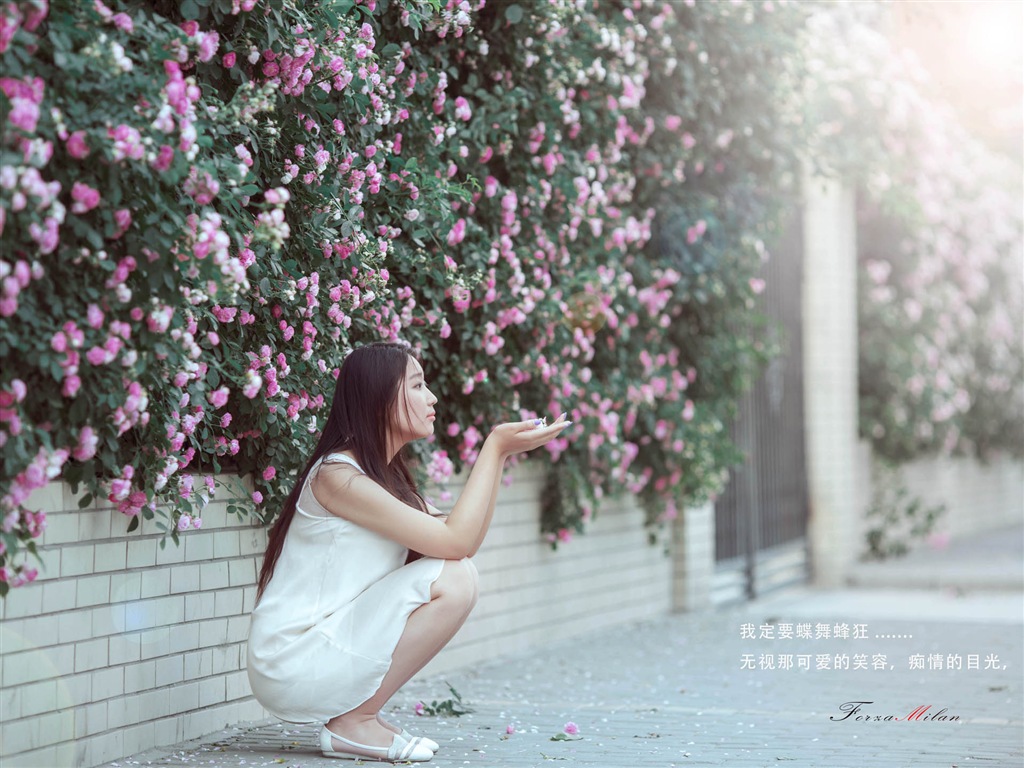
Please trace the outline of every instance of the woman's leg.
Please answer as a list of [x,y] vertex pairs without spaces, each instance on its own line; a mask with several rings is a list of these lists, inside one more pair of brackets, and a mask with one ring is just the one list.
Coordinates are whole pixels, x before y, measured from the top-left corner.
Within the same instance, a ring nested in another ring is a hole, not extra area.
[[351,740],[372,746],[385,746],[390,743],[393,732],[378,722],[377,715],[391,697],[447,644],[465,621],[476,602],[478,577],[475,566],[467,559],[456,561],[446,561],[431,588],[431,600],[411,613],[403,633],[392,655],[392,663],[377,692],[360,706],[327,722],[328,729]]

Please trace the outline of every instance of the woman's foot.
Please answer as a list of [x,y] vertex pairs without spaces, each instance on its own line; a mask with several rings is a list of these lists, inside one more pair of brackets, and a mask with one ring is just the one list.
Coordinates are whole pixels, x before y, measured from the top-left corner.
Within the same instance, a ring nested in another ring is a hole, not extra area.
[[390,746],[396,732],[378,719],[372,716],[354,716],[351,712],[347,716],[337,717],[331,720],[324,727],[336,736],[364,745],[386,748]]
[[[396,725],[387,721],[378,713],[377,718],[379,723],[394,734],[398,734],[409,740],[415,738],[412,734]],[[426,737],[420,737],[422,744],[428,747],[431,751],[436,753],[440,747],[438,743]]]

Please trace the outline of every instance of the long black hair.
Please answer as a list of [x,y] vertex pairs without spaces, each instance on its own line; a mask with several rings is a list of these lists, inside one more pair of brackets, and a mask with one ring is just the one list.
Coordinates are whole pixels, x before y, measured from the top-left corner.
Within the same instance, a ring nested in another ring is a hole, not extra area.
[[[328,418],[311,456],[300,474],[269,534],[267,548],[257,584],[257,602],[262,595],[274,572],[303,487],[311,470],[323,456],[350,449],[366,474],[400,500],[426,512],[427,508],[401,451],[388,462],[388,441],[392,427],[396,422],[398,397],[401,392],[411,354],[408,347],[398,343],[378,342],[355,348],[344,360],[340,370]],[[410,553],[410,559],[415,559],[415,553]]]

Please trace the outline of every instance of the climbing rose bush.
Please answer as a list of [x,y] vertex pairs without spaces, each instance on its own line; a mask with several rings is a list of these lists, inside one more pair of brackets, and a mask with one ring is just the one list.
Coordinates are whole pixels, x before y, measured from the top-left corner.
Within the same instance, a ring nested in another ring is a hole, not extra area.
[[0,309],[1,591],[35,577],[28,560],[46,519],[29,501],[32,491],[61,476],[80,492],[82,505],[114,506],[132,531],[144,521],[172,537],[201,524],[203,506],[217,493],[229,495],[231,512],[272,519],[323,422],[341,359],[356,344],[378,339],[404,339],[420,355],[440,401],[443,430],[413,447],[423,477],[440,488],[475,455],[493,423],[568,411],[578,425],[552,444],[542,532],[556,546],[584,529],[605,495],[627,491],[641,496],[653,526],[719,491],[736,453],[726,432],[738,397],[770,352],[759,331],[760,265],[769,255],[798,170],[797,148],[815,145],[823,120],[806,118],[800,88],[813,68],[806,58],[806,5],[794,3],[492,2],[225,0],[5,3],[0,23],[4,125],[0,154]]
[[[988,459],[998,455],[1024,456],[1024,328],[1024,286],[1020,278],[1024,239],[1020,183],[1020,159],[997,155],[965,131],[950,108],[928,97],[928,76],[909,52],[898,52],[878,30],[877,10],[849,6],[836,13],[813,16],[811,23],[812,57],[821,70],[807,99],[811,123],[818,126],[811,140],[837,149],[817,154],[859,185],[858,209],[860,430],[879,456],[900,463],[924,455],[967,455]],[[840,39],[841,45],[823,43]]]

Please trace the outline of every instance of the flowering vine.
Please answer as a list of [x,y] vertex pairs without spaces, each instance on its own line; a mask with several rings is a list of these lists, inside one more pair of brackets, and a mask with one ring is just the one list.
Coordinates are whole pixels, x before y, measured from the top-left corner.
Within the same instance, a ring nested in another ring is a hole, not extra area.
[[[803,115],[812,98],[792,85],[813,69],[800,34],[808,15],[798,3],[488,3],[483,0],[350,0],[328,4],[259,0],[148,3],[22,0],[0,10],[4,135],[0,147],[0,300],[1,592],[35,578],[29,560],[46,519],[31,503],[31,492],[59,477],[86,489],[81,504],[107,504],[127,516],[130,531],[147,521],[173,538],[202,525],[202,508],[220,489],[213,476],[243,475],[252,487],[231,491],[230,511],[271,519],[318,430],[344,352],[373,339],[404,339],[421,355],[447,426],[416,449],[424,478],[441,488],[479,449],[492,423],[568,412],[580,426],[553,443],[542,533],[556,546],[582,531],[607,494],[638,493],[653,525],[718,492],[736,454],[726,431],[737,399],[769,352],[762,340],[734,330],[757,327],[760,274],[799,161],[796,149],[820,138],[828,120]],[[935,229],[943,209],[970,185],[960,176],[928,197],[934,167],[923,157],[891,186],[919,194],[922,214],[899,233],[922,266],[911,274],[865,259],[870,284],[908,291],[955,268],[945,236],[982,243],[983,226]],[[929,407],[978,416],[977,434],[991,434],[992,412],[982,418],[976,384],[935,380]],[[1013,333],[994,346],[983,384],[995,392],[1012,373]],[[884,157],[922,121],[869,133]],[[1003,328],[995,301],[970,332],[974,338]],[[979,212],[1000,210],[1004,202],[970,187]],[[815,73],[831,98],[839,93],[829,71]],[[941,355],[960,342],[942,323]],[[910,309],[903,294],[875,303]],[[1014,223],[998,231],[1001,244],[1015,237]],[[834,149],[817,148],[819,156],[842,165]],[[984,250],[976,256],[983,271],[996,262]],[[930,268],[930,251],[948,254]],[[922,309],[920,329],[936,314]],[[930,149],[948,150],[937,135]]]

